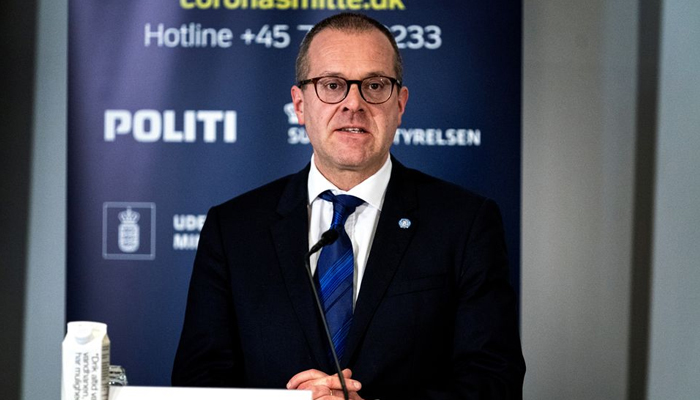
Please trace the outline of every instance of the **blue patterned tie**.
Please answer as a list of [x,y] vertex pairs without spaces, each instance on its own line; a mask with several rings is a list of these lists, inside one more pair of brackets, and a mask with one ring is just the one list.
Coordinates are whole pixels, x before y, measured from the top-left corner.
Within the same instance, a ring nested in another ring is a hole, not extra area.
[[324,200],[332,202],[334,206],[333,218],[331,228],[337,230],[339,235],[335,242],[323,248],[318,261],[316,275],[318,282],[322,303],[335,349],[339,359],[343,357],[347,335],[352,321],[353,309],[353,284],[354,262],[352,244],[345,230],[344,225],[349,215],[355,211],[356,207],[364,203],[364,201],[351,195],[334,195],[328,190],[319,195]]

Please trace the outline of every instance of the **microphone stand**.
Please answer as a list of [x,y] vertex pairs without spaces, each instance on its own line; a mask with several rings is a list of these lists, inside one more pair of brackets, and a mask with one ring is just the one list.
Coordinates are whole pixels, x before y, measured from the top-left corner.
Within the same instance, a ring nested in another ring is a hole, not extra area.
[[349,395],[345,381],[332,340],[328,324],[325,315],[313,277],[310,266],[310,259],[311,255],[318,251],[323,247],[331,244],[335,242],[339,236],[337,230],[331,229],[322,234],[320,239],[309,251],[305,257],[305,264],[307,273],[314,298],[331,351],[332,356],[342,389],[345,400],[349,400]]

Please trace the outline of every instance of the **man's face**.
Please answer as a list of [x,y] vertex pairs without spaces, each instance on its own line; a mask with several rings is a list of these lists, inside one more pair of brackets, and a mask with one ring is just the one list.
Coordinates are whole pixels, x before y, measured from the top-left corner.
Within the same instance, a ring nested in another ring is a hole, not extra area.
[[[331,182],[336,175],[357,172],[365,179],[381,168],[386,159],[397,128],[400,124],[408,97],[408,89],[395,87],[389,100],[381,104],[369,104],[361,96],[357,85],[352,85],[346,98],[338,104],[327,104],[320,101],[315,92],[313,83],[300,88],[292,86],[292,98],[299,123],[304,125],[314,150],[316,166]],[[394,51],[388,39],[378,30],[359,33],[348,33],[326,28],[315,36],[308,51],[309,75],[305,79],[323,76],[338,76],[352,81],[378,75],[394,77]]]

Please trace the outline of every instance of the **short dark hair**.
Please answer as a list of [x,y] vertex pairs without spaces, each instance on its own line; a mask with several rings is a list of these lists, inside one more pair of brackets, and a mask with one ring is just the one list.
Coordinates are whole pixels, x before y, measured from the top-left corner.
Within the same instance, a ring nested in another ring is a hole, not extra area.
[[309,66],[308,53],[310,45],[313,39],[317,34],[326,29],[333,29],[345,32],[352,32],[357,33],[370,31],[376,29],[386,36],[390,43],[394,51],[394,71],[397,80],[402,81],[403,68],[402,59],[397,45],[393,35],[385,26],[376,20],[365,15],[357,13],[339,13],[323,20],[316,24],[306,35],[302,41],[296,61],[296,81],[299,82],[308,78]]

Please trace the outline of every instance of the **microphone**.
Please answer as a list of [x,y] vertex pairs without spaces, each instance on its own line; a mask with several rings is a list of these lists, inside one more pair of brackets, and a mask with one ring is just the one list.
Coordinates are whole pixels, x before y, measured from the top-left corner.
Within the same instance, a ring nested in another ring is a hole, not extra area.
[[341,385],[345,400],[349,400],[349,394],[346,385],[332,340],[329,327],[325,317],[325,313],[321,304],[319,295],[311,273],[310,262],[311,255],[315,253],[325,246],[332,244],[338,239],[339,235],[338,231],[335,229],[329,229],[321,235],[320,240],[310,248],[305,257],[305,265],[310,284],[315,301],[326,335],[327,340],[330,347],[332,356]]
[[329,229],[321,235],[320,240],[313,246],[311,248],[307,254],[307,259],[313,254],[320,250],[323,246],[329,245],[335,242],[339,236],[337,229]]

